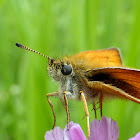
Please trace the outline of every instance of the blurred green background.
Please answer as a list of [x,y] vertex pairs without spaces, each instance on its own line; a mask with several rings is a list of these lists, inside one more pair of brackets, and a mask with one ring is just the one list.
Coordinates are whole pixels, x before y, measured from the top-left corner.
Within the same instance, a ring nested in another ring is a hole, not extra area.
[[[15,41],[43,53],[53,58],[60,57],[67,55],[72,55],[82,51],[108,48],[112,46],[119,48],[122,55],[124,65],[129,67],[140,68],[140,0],[105,0],[72,0],[70,1],[64,0],[2,0],[0,2],[0,140],[43,140],[44,138],[45,132],[51,129],[53,124],[53,116],[45,95],[58,89],[58,85],[49,77],[46,71],[46,66],[47,62],[45,58],[22,49],[20,49],[15,46]],[[103,104],[103,112],[105,116],[110,117],[112,116],[114,120],[118,122],[120,133],[120,140],[126,140],[129,138],[134,136],[140,129],[140,105],[130,101],[112,100]],[[86,119],[82,120],[84,116],[83,106],[81,102],[69,101],[69,107],[71,110],[71,120],[80,124],[86,135]],[[57,121],[57,126],[64,128],[66,124],[66,113],[58,98],[51,98],[56,113]],[[94,117],[94,112],[90,110],[90,122]],[[89,105],[89,110],[93,109],[91,105]]]

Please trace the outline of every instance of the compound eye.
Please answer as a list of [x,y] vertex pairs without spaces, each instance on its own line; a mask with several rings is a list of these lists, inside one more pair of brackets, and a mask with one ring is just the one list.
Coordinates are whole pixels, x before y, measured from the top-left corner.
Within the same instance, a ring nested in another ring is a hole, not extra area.
[[70,75],[72,71],[72,67],[69,65],[63,65],[61,71],[63,75]]

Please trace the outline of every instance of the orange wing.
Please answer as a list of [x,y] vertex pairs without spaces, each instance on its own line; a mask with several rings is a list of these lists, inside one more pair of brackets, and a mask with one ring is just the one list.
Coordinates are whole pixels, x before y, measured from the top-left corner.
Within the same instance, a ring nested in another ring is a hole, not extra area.
[[92,51],[87,51],[79,53],[71,57],[71,60],[77,64],[80,63],[84,65],[88,66],[92,68],[110,67],[121,67],[122,65],[120,54],[118,50],[119,49],[113,48],[109,48],[111,49],[96,50],[94,51],[90,50]]
[[140,70],[132,69],[112,67],[113,68],[105,68],[89,70],[86,74],[88,81],[100,81],[98,82],[102,83],[102,87],[103,91],[107,92],[113,95],[117,94],[119,97],[120,95],[122,96],[138,103],[140,103]]

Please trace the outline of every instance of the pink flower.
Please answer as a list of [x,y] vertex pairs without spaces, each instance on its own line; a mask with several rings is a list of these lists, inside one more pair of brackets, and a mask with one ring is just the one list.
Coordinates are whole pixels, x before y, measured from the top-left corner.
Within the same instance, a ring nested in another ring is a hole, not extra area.
[[136,134],[135,137],[128,139],[131,140],[140,140],[140,132]]
[[54,130],[47,131],[45,135],[45,140],[86,140],[86,138],[79,124],[75,123],[73,123],[72,120],[69,124],[69,130],[67,130],[67,125],[64,130],[64,131],[60,128],[59,127],[55,127]]
[[85,134],[84,134],[82,129],[81,129],[80,125],[76,123],[70,122],[69,125],[69,130],[67,130],[67,126],[65,127],[64,132],[64,140],[86,140],[86,138]]
[[[101,120],[101,121],[96,120],[98,119],[94,119],[90,124],[90,140],[117,140],[119,136],[119,131],[118,126],[116,122],[111,119],[113,118],[108,118],[104,116],[103,116]],[[64,131],[60,128],[59,127],[55,127],[55,129],[50,131],[47,131],[45,135],[45,140],[87,140],[84,133],[83,132],[79,124],[78,124],[71,122],[70,122],[69,126],[69,130],[67,130],[67,125],[64,130]]]
[[54,127],[56,128],[46,132],[45,136],[45,140],[64,140],[64,134],[63,130],[59,127]]
[[90,135],[91,133],[90,138],[92,140],[117,140],[119,136],[119,131],[118,127],[117,122],[113,121],[111,116],[111,118],[106,118],[108,117],[103,116],[101,120],[102,121],[100,121],[96,119],[93,120],[90,124]]

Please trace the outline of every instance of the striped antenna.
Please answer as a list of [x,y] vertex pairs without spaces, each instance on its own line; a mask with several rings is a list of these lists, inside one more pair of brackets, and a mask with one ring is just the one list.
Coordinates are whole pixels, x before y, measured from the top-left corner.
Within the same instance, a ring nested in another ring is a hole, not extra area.
[[27,50],[38,54],[49,59],[51,59],[51,58],[41,53],[31,49],[25,46],[18,43],[15,43],[16,46],[20,48],[26,49]]

